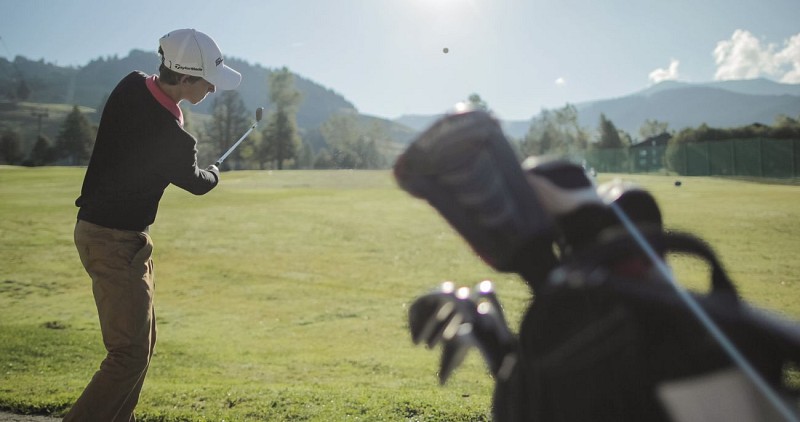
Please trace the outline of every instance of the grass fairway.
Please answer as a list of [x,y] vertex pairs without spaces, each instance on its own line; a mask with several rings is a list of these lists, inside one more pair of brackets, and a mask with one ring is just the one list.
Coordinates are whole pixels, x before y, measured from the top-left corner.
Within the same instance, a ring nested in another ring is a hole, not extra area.
[[[167,190],[151,233],[155,243],[156,309],[159,326],[157,350],[136,412],[140,421],[351,420],[488,421],[492,382],[475,350],[445,387],[436,385],[439,352],[412,346],[406,324],[407,305],[446,278],[469,286],[485,278],[494,279],[514,329],[530,298],[526,287],[514,276],[492,272],[429,206],[398,189],[387,171],[286,171],[224,173],[221,186],[201,198],[172,187]],[[62,414],[82,390],[104,355],[89,280],[80,264],[72,240],[76,209],[73,202],[79,191],[84,169],[0,167],[0,409],[43,413]],[[660,202],[668,227],[698,233],[718,251],[746,300],[794,318],[800,318],[800,260],[797,256],[800,214],[800,188],[704,178],[684,178],[681,188],[673,186],[673,179],[659,176],[624,176],[649,188]],[[706,289],[708,272],[699,262],[684,258],[671,260],[680,279],[692,289]]]

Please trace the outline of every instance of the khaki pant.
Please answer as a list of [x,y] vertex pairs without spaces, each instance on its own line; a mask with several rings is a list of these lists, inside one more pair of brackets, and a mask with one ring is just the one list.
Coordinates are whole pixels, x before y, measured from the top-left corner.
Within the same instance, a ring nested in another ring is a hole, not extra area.
[[82,263],[92,280],[92,289],[98,312],[103,342],[108,353],[95,374],[64,420],[93,422],[134,421],[133,412],[138,400],[156,340],[156,323],[153,305],[154,279],[152,256],[153,244],[149,234],[142,232],[110,229],[79,220],[75,228],[75,242]]

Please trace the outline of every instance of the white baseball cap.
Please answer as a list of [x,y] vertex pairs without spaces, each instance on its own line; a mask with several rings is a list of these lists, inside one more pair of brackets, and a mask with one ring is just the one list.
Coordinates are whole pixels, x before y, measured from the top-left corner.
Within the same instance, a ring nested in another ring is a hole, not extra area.
[[221,51],[212,38],[205,34],[194,29],[178,29],[165,35],[158,41],[163,52],[163,64],[169,69],[181,74],[201,77],[221,90],[233,90],[240,84],[242,78],[240,73],[224,64]]

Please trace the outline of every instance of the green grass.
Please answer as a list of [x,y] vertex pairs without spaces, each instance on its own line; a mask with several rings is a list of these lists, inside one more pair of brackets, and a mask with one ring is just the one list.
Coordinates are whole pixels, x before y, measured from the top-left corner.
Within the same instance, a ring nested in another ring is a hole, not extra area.
[[[485,278],[494,279],[514,328],[530,298],[525,285],[514,276],[494,272],[473,255],[464,242],[429,206],[398,189],[387,171],[225,172],[221,185],[206,196],[196,197],[173,187],[168,189],[151,233],[155,241],[156,309],[159,327],[156,353],[136,412],[141,421],[350,420],[487,421],[493,384],[475,350],[444,388],[436,383],[439,352],[412,345],[406,322],[407,305],[416,297],[447,279],[469,286]],[[82,390],[104,355],[89,280],[80,264],[71,239],[83,169],[0,167],[0,407],[20,412],[63,414]],[[672,178],[660,176],[624,176],[650,189],[657,197],[670,227],[696,233],[711,242],[747,300],[794,318],[800,316],[800,259],[797,254],[800,188],[704,178],[683,178],[683,187],[674,187]],[[676,274],[692,289],[707,289],[707,269],[690,259],[673,259]]]

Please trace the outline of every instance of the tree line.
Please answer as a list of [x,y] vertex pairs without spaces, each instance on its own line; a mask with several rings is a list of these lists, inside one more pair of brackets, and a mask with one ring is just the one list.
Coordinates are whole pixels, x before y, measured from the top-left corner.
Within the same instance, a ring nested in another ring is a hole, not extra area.
[[[636,143],[635,138],[630,134],[618,128],[605,114],[601,114],[597,127],[594,131],[579,124],[577,108],[573,105],[568,104],[561,108],[552,110],[543,110],[538,116],[533,119],[526,135],[517,142],[522,155],[560,155],[565,156],[580,155],[584,151],[591,149],[615,149],[628,147]],[[669,131],[669,124],[655,119],[647,119],[640,128],[638,134],[641,139],[647,139]]]
[[[390,142],[387,129],[378,125],[365,125],[355,112],[344,111],[333,115],[317,129],[308,131],[297,128],[297,111],[304,98],[294,85],[294,75],[285,67],[268,74],[269,96],[267,113],[256,131],[223,162],[224,169],[349,168],[366,169],[386,168],[391,160],[380,151],[380,142]],[[88,165],[97,129],[90,121],[89,116],[76,105],[65,117],[54,140],[40,132],[30,151],[24,151],[21,131],[10,127],[3,128],[0,134],[0,163],[29,166],[58,165]],[[238,91],[225,91],[213,98],[210,118],[194,117],[189,109],[184,108],[184,128],[198,139],[198,162],[211,164],[254,124],[254,111],[248,110]],[[98,107],[98,116],[101,112],[107,96]]]
[[[664,157],[663,167],[670,170],[677,169],[675,153],[677,147],[684,144],[733,140],[766,140],[791,139],[800,140],[800,115],[796,118],[784,115],[778,115],[772,125],[754,124],[742,127],[730,128],[712,128],[705,124],[695,128],[685,128],[678,131],[670,130],[668,122],[647,119],[639,129],[639,142],[630,134],[617,128],[605,114],[601,114],[596,131],[581,126],[578,122],[578,110],[573,106],[568,104],[562,108],[553,110],[544,110],[532,120],[528,132],[522,139],[516,140],[515,144],[522,156],[539,155],[553,155],[576,158],[584,157],[587,152],[593,150],[624,151],[638,143],[667,134],[669,141],[667,147],[668,152]],[[629,157],[630,153],[621,156]]]
[[[303,100],[302,95],[294,86],[294,75],[285,67],[269,74],[269,107],[264,124],[224,162],[225,169],[329,169],[333,168],[374,169],[389,167],[392,158],[381,152],[381,142],[388,142],[387,128],[377,124],[365,124],[355,111],[344,111],[333,115],[318,128],[311,130],[299,129],[296,120],[297,109]],[[543,111],[532,120],[525,137],[511,140],[522,156],[539,155],[556,155],[577,158],[592,150],[619,150],[629,148],[638,141],[630,134],[618,128],[602,113],[596,131],[580,126],[576,106],[568,104],[561,108]],[[36,166],[52,164],[83,165],[88,163],[96,130],[76,105],[65,119],[55,140],[40,134],[27,155],[21,148],[22,143],[20,132],[7,128],[3,131],[0,140],[0,163]],[[199,162],[212,163],[237,140],[253,122],[253,115],[237,91],[226,91],[215,97],[212,103],[210,119],[194,119],[189,109],[184,109],[185,128],[197,137],[199,145]],[[711,128],[704,124],[696,128],[685,128],[679,131],[671,131],[667,122],[647,119],[638,130],[638,139],[645,140],[664,134],[670,134],[669,147],[694,142],[709,142],[734,139],[800,139],[800,116],[794,118],[780,114],[772,125],[755,124],[738,128]],[[485,101],[473,92],[466,102],[475,107],[490,111]],[[664,167],[672,168],[671,155],[666,153]]]

